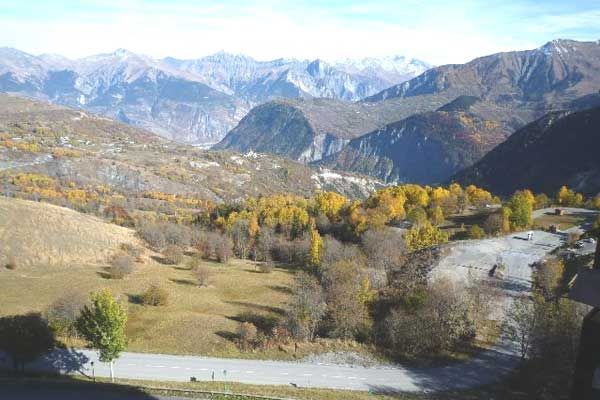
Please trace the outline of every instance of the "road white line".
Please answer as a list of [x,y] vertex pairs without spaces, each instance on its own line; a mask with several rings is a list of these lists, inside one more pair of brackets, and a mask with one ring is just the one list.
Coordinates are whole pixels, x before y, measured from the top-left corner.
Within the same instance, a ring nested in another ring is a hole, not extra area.
[[282,373],[279,374],[282,375],[286,375],[286,376],[290,374],[286,372],[282,372]]
[[305,374],[307,373],[303,374],[303,376],[308,376],[306,377],[311,376],[313,375],[311,374]]

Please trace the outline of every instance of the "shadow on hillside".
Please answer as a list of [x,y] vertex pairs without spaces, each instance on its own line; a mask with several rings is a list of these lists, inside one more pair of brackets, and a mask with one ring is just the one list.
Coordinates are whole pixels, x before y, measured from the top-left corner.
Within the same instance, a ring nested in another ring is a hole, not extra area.
[[151,255],[150,258],[158,263],[163,265],[167,265],[171,266],[175,265],[164,257],[159,256],[155,255]]
[[285,286],[275,285],[270,285],[267,287],[275,291],[285,294],[289,294],[289,295],[293,294],[293,290],[290,288]]
[[102,270],[97,272],[97,275],[104,279],[112,279],[112,276],[110,272],[110,267],[103,267]]
[[242,323],[248,322],[253,324],[258,330],[266,334],[270,334],[277,325],[279,321],[277,317],[267,316],[262,315],[249,312],[245,312],[234,316],[227,317],[227,318],[234,321]]
[[274,314],[283,315],[286,313],[282,308],[265,305],[262,305],[248,302],[238,301],[226,301],[227,304],[244,307],[258,311],[274,313]]
[[198,286],[197,282],[187,279],[177,279],[169,278],[170,281],[177,284],[181,285],[194,286]]
[[217,330],[216,335],[226,340],[236,343],[239,339],[239,335],[235,333],[227,331],[218,331]]
[[128,300],[129,303],[138,305],[142,305],[142,296],[138,294],[132,294],[126,293],[125,295],[127,296]]

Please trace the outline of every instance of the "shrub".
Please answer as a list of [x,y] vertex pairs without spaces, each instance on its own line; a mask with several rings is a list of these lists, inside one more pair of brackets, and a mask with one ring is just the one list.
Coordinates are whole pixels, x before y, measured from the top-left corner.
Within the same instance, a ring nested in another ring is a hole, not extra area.
[[272,263],[268,262],[264,262],[259,265],[259,270],[263,273],[270,273],[272,272],[274,268]]
[[469,228],[468,236],[472,239],[481,239],[485,237],[485,232],[479,225],[475,224]]
[[581,236],[580,234],[575,232],[572,232],[567,235],[567,239],[566,240],[569,245],[572,245],[579,240],[580,240]]
[[10,270],[14,270],[17,269],[17,265],[18,266],[15,258],[11,256],[6,262],[5,264],[5,268]]
[[232,241],[228,236],[224,235],[220,235],[215,237],[215,241],[214,245],[216,258],[219,263],[227,263],[233,254],[233,245]]
[[199,267],[200,265],[200,259],[196,256],[194,256],[190,258],[186,264],[186,268],[189,270],[193,271]]
[[258,331],[255,325],[250,322],[243,322],[238,326],[238,330],[237,332],[240,346],[244,349],[254,345],[258,334]]
[[454,349],[459,342],[473,337],[474,329],[473,321],[469,317],[469,305],[464,295],[465,291],[446,280],[439,280],[430,284],[427,289],[425,298],[413,307],[400,307],[393,309],[383,323],[383,335],[386,347],[390,349],[396,356],[413,356],[427,354],[436,354],[441,351]]
[[88,302],[87,296],[79,292],[69,293],[61,297],[51,304],[46,311],[45,317],[49,325],[56,335],[70,337],[77,336],[77,332],[75,324],[83,308]]
[[208,286],[211,274],[211,270],[206,266],[198,266],[194,271],[194,275],[197,281],[199,286]]
[[213,254],[213,244],[211,238],[216,235],[213,233],[201,233],[197,239],[196,248],[201,258],[207,260],[211,258]]
[[174,265],[181,263],[183,259],[183,251],[179,246],[173,245],[169,245],[163,252],[164,259],[166,263]]
[[134,264],[134,259],[128,253],[121,252],[114,255],[111,261],[109,274],[112,279],[121,279],[133,272]]
[[503,225],[502,217],[499,213],[495,213],[488,216],[484,222],[483,227],[486,233],[492,235],[496,235],[502,231]]
[[142,249],[132,244],[128,243],[123,243],[120,245],[120,249],[126,253],[133,257],[138,261],[142,253]]
[[163,306],[167,304],[169,295],[167,291],[156,284],[151,284],[148,288],[140,297],[141,304],[152,306]]
[[137,229],[138,235],[144,240],[152,247],[156,249],[162,249],[166,244],[166,239],[162,228],[160,224],[148,222],[143,222]]

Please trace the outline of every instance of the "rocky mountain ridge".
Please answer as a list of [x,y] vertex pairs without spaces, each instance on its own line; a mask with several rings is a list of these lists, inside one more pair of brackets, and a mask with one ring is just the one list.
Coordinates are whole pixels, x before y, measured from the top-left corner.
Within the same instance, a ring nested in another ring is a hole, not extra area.
[[[221,53],[195,60],[179,60],[172,58],[157,60],[122,49],[109,53],[71,60],[59,55],[47,54],[35,56],[10,48],[0,48],[0,92],[15,93],[73,107],[77,107],[114,118],[120,121],[147,129],[174,140],[191,143],[216,143],[238,123],[251,107],[271,99],[327,97],[333,99],[356,100],[372,94],[396,82],[385,80],[400,76],[411,77],[429,66],[424,62],[385,63],[391,75],[385,78],[386,67],[382,66],[372,72],[347,72],[341,68],[321,61],[277,60],[263,62],[244,56]],[[408,70],[401,69],[405,63]]]

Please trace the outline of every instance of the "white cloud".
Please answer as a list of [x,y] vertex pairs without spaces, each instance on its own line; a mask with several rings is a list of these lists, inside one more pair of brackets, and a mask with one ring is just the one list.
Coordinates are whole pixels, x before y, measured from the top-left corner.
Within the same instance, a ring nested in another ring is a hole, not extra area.
[[[195,58],[221,50],[247,54],[259,59],[270,59],[280,57],[339,59],[349,57],[378,56],[396,54],[413,56],[436,64],[465,62],[475,57],[496,52],[537,47],[543,43],[517,35],[498,34],[484,26],[488,21],[464,17],[459,10],[427,15],[429,8],[421,11],[426,16],[418,21],[364,18],[364,19],[336,15],[327,9],[281,6],[277,0],[246,6],[242,4],[235,7],[220,5],[199,6],[194,3],[178,4],[175,8],[165,4],[144,3],[138,0],[125,0],[112,8],[101,12],[82,12],[45,19],[17,20],[1,15],[0,45],[13,46],[33,53],[54,52],[74,58],[123,48],[157,57],[172,56],[182,58]],[[348,13],[379,12],[377,8],[355,5],[344,10]],[[563,25],[572,24],[563,19]]]

